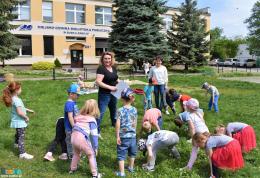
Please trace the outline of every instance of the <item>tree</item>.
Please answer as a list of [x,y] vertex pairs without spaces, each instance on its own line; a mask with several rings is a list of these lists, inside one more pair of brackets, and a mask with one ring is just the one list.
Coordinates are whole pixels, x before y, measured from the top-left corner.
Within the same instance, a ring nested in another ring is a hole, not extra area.
[[17,26],[10,24],[10,20],[11,21],[16,18],[16,15],[12,14],[12,10],[13,11],[15,6],[18,4],[18,0],[1,0],[0,3],[0,50],[0,60],[1,60],[3,64],[3,68],[5,65],[5,60],[9,60],[14,58],[18,55],[17,52],[19,48],[18,46],[19,42],[19,41],[14,35],[10,33],[10,30],[17,28]]
[[160,32],[163,23],[162,18],[158,15],[164,14],[168,9],[164,6],[167,1],[161,0],[114,0],[116,12],[115,16],[116,20],[117,21],[113,21],[112,29],[109,40],[111,50],[114,51],[116,59],[119,61],[127,61],[131,59],[137,62],[147,60],[151,61],[155,56],[160,55],[166,55],[168,50],[167,43],[165,39],[165,35]]
[[209,50],[209,43],[206,39],[209,33],[205,31],[206,27],[205,20],[201,19],[201,11],[196,8],[197,4],[196,0],[186,0],[182,4],[180,8],[179,7],[180,14],[175,14],[173,17],[173,22],[174,26],[167,33],[168,43],[172,50],[173,63],[178,64],[185,64],[185,70],[188,70],[189,66],[195,66],[202,65],[206,62],[207,58],[205,55]]
[[251,53],[259,56],[260,54],[260,1],[257,1],[254,5],[253,7],[251,16],[244,22],[248,24],[249,34],[248,40],[249,48],[249,49]]

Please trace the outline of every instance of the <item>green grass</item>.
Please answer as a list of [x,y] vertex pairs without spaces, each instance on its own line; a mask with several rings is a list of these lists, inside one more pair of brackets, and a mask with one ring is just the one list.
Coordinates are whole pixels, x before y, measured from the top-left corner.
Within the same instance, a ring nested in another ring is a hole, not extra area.
[[[55,134],[55,123],[57,118],[63,115],[63,107],[67,97],[66,90],[70,83],[67,81],[23,81],[21,98],[28,108],[35,110],[36,115],[29,115],[31,120],[26,131],[26,151],[36,157],[32,160],[28,161],[18,159],[18,150],[13,148],[14,136],[15,130],[10,128],[10,110],[1,104],[0,105],[0,168],[12,169],[15,168],[23,170],[23,177],[43,178],[48,177],[56,177],[60,178],[73,177],[90,177],[89,167],[86,159],[82,159],[79,169],[74,175],[68,175],[69,162],[58,160],[54,162],[47,162],[43,161],[43,157],[47,149]],[[260,114],[259,110],[260,100],[260,85],[251,83],[234,81],[227,81],[201,75],[192,76],[188,75],[174,75],[169,78],[170,86],[175,88],[181,92],[188,94],[196,98],[200,101],[201,108],[205,109],[205,120],[211,131],[217,124],[222,123],[226,124],[231,121],[241,121],[252,125],[256,131],[256,135],[260,135]],[[153,173],[148,173],[142,170],[141,166],[146,160],[139,151],[136,161],[136,171],[133,175],[127,174],[128,177],[135,177],[140,178],[144,177],[165,178],[181,177],[184,178],[209,177],[209,168],[207,159],[203,151],[200,151],[198,158],[191,172],[184,171],[180,173],[179,168],[184,167],[188,161],[191,148],[190,144],[186,142],[187,134],[184,130],[176,127],[173,122],[174,115],[167,116],[163,114],[164,124],[164,128],[178,133],[180,137],[180,142],[177,146],[182,158],[179,160],[172,159],[167,152],[162,152],[158,154],[156,162],[156,169]],[[105,173],[105,177],[114,177],[113,172],[119,169],[116,159],[116,141],[114,128],[110,127],[109,113],[107,112],[102,123],[102,135],[105,139],[100,141],[100,153],[97,159],[100,172]],[[258,148],[244,156],[246,164],[244,168],[234,173],[223,170],[223,177],[258,177],[260,173],[260,150]],[[200,88],[201,84],[205,81],[212,83],[217,86],[221,94],[219,103],[220,113],[216,114],[206,110],[208,99]],[[143,113],[142,97],[137,95],[134,105],[138,110],[138,129],[139,131]],[[97,99],[96,93],[91,95],[84,95],[79,98],[79,106],[82,106],[84,101],[91,98]],[[5,87],[5,83],[0,83],[1,90]],[[136,77],[135,79],[145,80],[146,79]],[[176,108],[180,110],[179,103]],[[54,156],[57,158],[59,151]],[[132,86],[140,88],[144,86]],[[256,141],[259,143],[259,136]],[[122,105],[120,101],[118,107]]]

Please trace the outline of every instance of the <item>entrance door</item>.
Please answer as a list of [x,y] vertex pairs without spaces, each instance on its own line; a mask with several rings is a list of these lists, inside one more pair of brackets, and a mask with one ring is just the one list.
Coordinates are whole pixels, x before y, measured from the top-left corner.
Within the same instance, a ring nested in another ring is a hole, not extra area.
[[83,68],[83,50],[71,50],[71,67],[74,68]]

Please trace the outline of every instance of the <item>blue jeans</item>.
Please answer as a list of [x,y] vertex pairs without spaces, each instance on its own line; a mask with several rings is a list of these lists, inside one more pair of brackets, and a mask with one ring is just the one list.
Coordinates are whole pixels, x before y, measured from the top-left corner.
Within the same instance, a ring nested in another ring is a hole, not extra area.
[[151,99],[149,100],[145,100],[147,101],[146,104],[144,100],[144,110],[147,110],[152,108],[152,100]]
[[162,85],[155,85],[154,88],[155,101],[156,107],[157,108],[161,110],[162,110],[163,106],[164,108],[164,102],[165,104],[164,100],[165,86],[164,84]]
[[110,113],[110,117],[112,125],[113,126],[115,126],[116,120],[117,101],[117,100],[118,99],[111,94],[109,93],[99,93],[98,96],[98,105],[100,112],[100,117],[101,118],[97,119],[98,131],[99,134],[100,132],[100,126],[104,115],[107,107],[108,106]]
[[211,110],[212,108],[212,104],[216,113],[217,112],[219,111],[218,108],[218,103],[219,95],[215,95],[214,98],[214,103],[212,103],[212,96],[210,99],[208,105],[208,109]]
[[163,120],[161,115],[158,119],[158,124],[160,129],[162,130]]
[[118,161],[121,161],[126,159],[126,155],[128,152],[128,156],[131,158],[135,158],[136,156],[137,151],[136,138],[121,138],[121,145],[117,145],[117,157]]

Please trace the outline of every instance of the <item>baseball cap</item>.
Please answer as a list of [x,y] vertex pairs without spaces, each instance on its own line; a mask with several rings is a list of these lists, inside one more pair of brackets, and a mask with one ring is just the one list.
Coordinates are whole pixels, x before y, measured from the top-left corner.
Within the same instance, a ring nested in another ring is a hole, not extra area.
[[125,88],[121,93],[121,98],[126,99],[130,99],[130,96],[134,94],[134,91],[130,88]]
[[199,108],[199,103],[197,99],[193,98],[189,99],[188,101],[183,103],[185,105],[186,105],[187,108],[194,110],[198,110]]
[[202,89],[204,89],[208,87],[210,85],[206,82],[202,85]]
[[68,87],[67,92],[72,93],[80,94],[80,89],[79,85],[75,84],[71,84],[69,88]]

